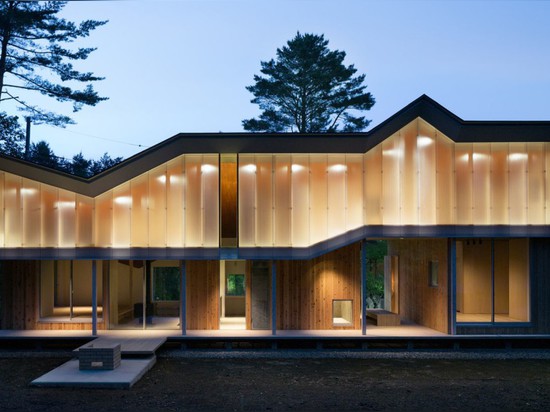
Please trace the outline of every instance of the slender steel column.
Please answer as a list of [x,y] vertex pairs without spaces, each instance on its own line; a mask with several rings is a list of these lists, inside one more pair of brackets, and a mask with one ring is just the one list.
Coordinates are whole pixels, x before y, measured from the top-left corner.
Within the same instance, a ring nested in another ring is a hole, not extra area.
[[449,239],[449,257],[448,268],[450,284],[449,291],[449,309],[450,313],[449,320],[449,333],[452,335],[456,335],[456,311],[457,313],[456,297],[456,239]]
[[69,316],[71,320],[73,319],[74,315],[74,295],[73,297],[74,292],[74,288],[73,267],[73,260],[71,260],[70,263],[70,272],[69,287],[70,291],[69,292]]
[[180,318],[181,334],[186,336],[186,261],[182,259],[181,264],[181,276],[180,282],[181,280],[180,291]]
[[276,263],[273,259],[272,263],[271,276],[271,319],[272,335],[276,335],[277,322],[276,303],[276,288],[277,284],[276,267]]
[[362,331],[362,335],[366,335],[367,321],[367,311],[366,313],[367,305],[367,259],[366,242],[365,238],[361,243],[361,255],[360,259],[361,269],[361,317]]
[[[147,269],[148,269],[146,261],[143,261],[142,282],[142,303],[143,301],[142,310],[142,329],[145,330],[146,328],[146,319],[147,299],[147,292],[146,288],[147,284],[147,275],[148,277]],[[132,260],[131,262],[130,261],[131,265],[133,264]]]
[[97,337],[97,267],[96,260],[92,260],[92,335]]

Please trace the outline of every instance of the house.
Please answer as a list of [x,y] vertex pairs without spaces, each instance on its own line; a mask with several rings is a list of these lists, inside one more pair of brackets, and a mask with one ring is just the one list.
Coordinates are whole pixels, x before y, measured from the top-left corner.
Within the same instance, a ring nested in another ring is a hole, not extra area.
[[390,321],[414,323],[448,335],[550,334],[550,175],[550,121],[463,121],[428,97],[423,95],[370,132],[348,134],[179,134],[92,178],[83,179],[0,155],[0,329],[33,330],[82,330],[166,328],[178,331],[232,329],[266,330],[274,334],[288,330],[349,330],[368,335],[366,296],[367,241],[386,240],[384,305]]

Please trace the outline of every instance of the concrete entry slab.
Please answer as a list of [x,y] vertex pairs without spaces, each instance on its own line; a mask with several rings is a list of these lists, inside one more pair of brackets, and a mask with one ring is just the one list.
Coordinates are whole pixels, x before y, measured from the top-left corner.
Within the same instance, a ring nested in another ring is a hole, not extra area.
[[156,356],[152,356],[146,359],[123,359],[119,367],[113,370],[79,370],[79,361],[75,359],[67,362],[55,369],[38,378],[31,382],[31,385],[41,387],[68,387],[91,388],[102,388],[125,389],[132,387],[145,373],[153,367],[156,362]]
[[76,355],[80,348],[86,347],[92,344],[96,347],[107,347],[114,344],[121,344],[121,352],[122,356],[149,356],[154,355],[157,349],[166,342],[166,337],[129,337],[107,336],[102,336],[74,350]]

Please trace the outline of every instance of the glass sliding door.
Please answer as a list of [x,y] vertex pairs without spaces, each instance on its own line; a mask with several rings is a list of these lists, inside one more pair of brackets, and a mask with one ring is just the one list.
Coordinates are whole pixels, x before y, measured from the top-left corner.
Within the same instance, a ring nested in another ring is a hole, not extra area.
[[457,251],[456,264],[457,272],[456,279],[457,289],[456,296],[457,308],[456,319],[457,323],[521,323],[530,321],[529,272],[529,239],[468,239],[457,241]]
[[144,261],[140,260],[130,261],[121,261],[110,261],[110,316],[111,328],[116,329],[177,329],[180,321],[180,288],[181,278],[179,261]]

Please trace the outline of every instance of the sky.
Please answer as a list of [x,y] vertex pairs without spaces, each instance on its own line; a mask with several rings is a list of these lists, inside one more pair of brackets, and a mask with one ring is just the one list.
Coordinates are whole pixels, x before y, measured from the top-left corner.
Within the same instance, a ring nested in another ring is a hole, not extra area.
[[112,157],[129,157],[180,132],[243,132],[241,121],[259,115],[259,108],[250,102],[253,95],[244,88],[252,84],[254,74],[260,74],[260,62],[276,58],[276,51],[298,33],[324,34],[329,43],[328,48],[346,51],[345,64],[354,64],[358,74],[365,74],[367,87],[377,102],[365,116],[373,121],[369,129],[379,124],[424,93],[464,120],[550,120],[550,1],[480,1],[258,0],[131,0],[69,2],[61,16],[77,22],[87,19],[110,20],[107,24],[95,30],[88,38],[77,41],[74,46],[98,47],[88,59],[76,67],[106,77],[94,89],[110,99],[72,114],[71,104],[57,106],[50,100],[31,100],[37,104],[44,103],[50,109],[70,115],[77,124],[62,128],[40,125],[32,127],[32,141],[46,140],[57,155],[70,158],[79,151],[87,158],[99,158],[105,151]]

